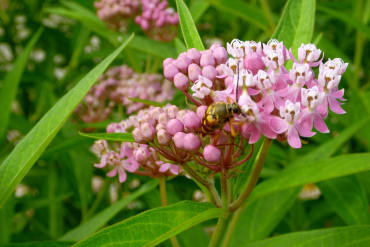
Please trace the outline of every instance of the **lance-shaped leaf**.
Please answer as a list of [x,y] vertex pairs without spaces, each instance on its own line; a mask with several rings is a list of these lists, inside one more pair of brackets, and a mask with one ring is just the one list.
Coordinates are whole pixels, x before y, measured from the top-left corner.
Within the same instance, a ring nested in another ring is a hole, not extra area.
[[57,102],[42,118],[22,140],[17,145],[5,160],[0,167],[0,207],[4,204],[6,200],[17,184],[18,184],[31,168],[68,118],[75,108],[98,78],[115,58],[119,55],[129,42],[130,42],[134,35],[124,42],[124,43],[79,81],[76,86],[72,89]]
[[204,48],[203,44],[196,27],[190,12],[183,0],[176,0],[177,10],[179,15],[181,28],[185,43],[188,49],[193,48],[195,48],[199,50],[204,50]]
[[80,133],[82,132],[78,133],[82,136],[94,139],[102,139],[111,141],[126,142],[135,142],[135,140],[132,135],[131,133]]
[[127,246],[134,247],[147,246],[145,247],[155,246],[173,236],[202,222],[210,219],[219,217],[222,213],[222,209],[216,208],[207,203],[199,203],[188,201],[183,201],[170,206],[157,208],[144,212],[114,225],[106,228],[73,246],[79,247],[96,246],[119,246],[123,247]]

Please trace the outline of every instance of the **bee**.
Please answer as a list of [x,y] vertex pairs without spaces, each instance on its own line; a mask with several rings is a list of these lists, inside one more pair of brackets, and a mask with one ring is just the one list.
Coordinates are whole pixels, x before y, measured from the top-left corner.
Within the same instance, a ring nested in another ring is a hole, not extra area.
[[219,102],[215,102],[208,107],[202,120],[201,132],[205,135],[205,134],[209,134],[214,132],[216,130],[221,128],[229,121],[233,118],[234,114],[240,114],[241,110],[239,106],[236,102],[232,103]]
[[[215,102],[208,106],[201,123],[201,131],[203,135],[210,134],[217,130],[222,128],[227,122],[230,122],[230,127],[232,135],[236,137],[236,132],[233,128],[233,124],[232,121],[234,114],[241,114],[242,112],[240,107],[236,101],[232,103],[228,97],[227,99],[227,103],[223,102]],[[237,76],[236,95],[236,99],[238,94],[239,70],[239,64],[237,67]]]

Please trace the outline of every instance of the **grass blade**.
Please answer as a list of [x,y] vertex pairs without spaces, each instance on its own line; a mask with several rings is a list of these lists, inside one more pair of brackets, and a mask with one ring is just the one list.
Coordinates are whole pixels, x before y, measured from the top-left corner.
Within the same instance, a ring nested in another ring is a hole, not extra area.
[[102,139],[111,141],[128,142],[135,142],[135,140],[132,135],[131,133],[84,133],[80,132],[79,134],[82,136],[94,139]]

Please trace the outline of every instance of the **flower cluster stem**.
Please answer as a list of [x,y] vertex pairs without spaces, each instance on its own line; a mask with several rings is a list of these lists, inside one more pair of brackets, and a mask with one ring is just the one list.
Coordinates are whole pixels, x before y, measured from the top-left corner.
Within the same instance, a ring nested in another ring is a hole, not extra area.
[[[159,178],[159,185],[160,191],[161,205],[163,206],[167,206],[168,204],[167,198],[166,185],[166,177],[163,176]],[[170,241],[173,247],[180,247],[179,243],[178,242],[176,237],[175,236],[171,238],[170,237]]]

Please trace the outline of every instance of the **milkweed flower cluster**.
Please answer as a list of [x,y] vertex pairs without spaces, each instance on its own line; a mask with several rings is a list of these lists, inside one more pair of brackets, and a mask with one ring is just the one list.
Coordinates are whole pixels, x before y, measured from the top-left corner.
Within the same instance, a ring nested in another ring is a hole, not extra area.
[[135,23],[139,25],[146,35],[153,39],[166,42],[173,40],[177,33],[177,28],[179,21],[178,15],[172,8],[168,7],[168,0],[101,0],[95,2],[95,6],[99,18],[104,21],[113,29],[125,32],[130,19],[135,19]]
[[173,99],[173,91],[171,83],[159,74],[143,74],[135,73],[132,69],[125,65],[113,67],[101,76],[97,85],[93,86],[84,99],[82,104],[77,109],[77,113],[82,120],[89,123],[103,121],[108,118],[115,107],[120,105],[126,107],[126,113],[130,114],[143,108],[147,105],[139,102],[134,102],[129,98],[135,98],[160,102]]
[[[163,161],[156,149],[145,144],[134,143],[130,142],[116,143],[109,145],[107,141],[103,140],[97,140],[92,147],[92,152],[96,154],[100,159],[100,162],[95,164],[95,167],[99,168],[103,168],[107,170],[107,177],[113,177],[118,176],[120,182],[122,183],[126,181],[127,177],[127,173],[132,173],[140,175],[153,177],[172,176],[182,173],[182,168],[175,164]],[[126,133],[128,129],[132,128],[144,119],[152,109],[146,109],[140,111],[138,115],[132,115],[129,119],[121,121],[120,123],[113,123],[107,126],[107,133]]]
[[[298,57],[294,57],[291,49],[287,49],[282,42],[271,40],[265,44],[259,42],[234,40],[225,48],[219,45],[213,45],[210,49],[202,51],[191,49],[179,55],[176,59],[169,58],[163,61],[163,75],[173,83],[175,87],[182,91],[187,99],[194,104],[185,110],[172,105],[161,107],[153,107],[139,111],[132,133],[137,143],[144,145],[155,151],[162,161],[182,168],[191,175],[192,168],[208,173],[225,173],[243,164],[252,156],[253,146],[263,135],[269,139],[286,140],[292,148],[301,148],[301,137],[311,137],[315,134],[314,129],[322,133],[330,132],[324,121],[330,111],[339,114],[346,113],[342,108],[344,90],[339,88],[339,82],[348,65],[338,58],[324,62],[322,51],[312,44],[302,44],[297,51]],[[189,164],[199,164],[198,168],[189,167]],[[292,68],[286,66],[289,60]]]

